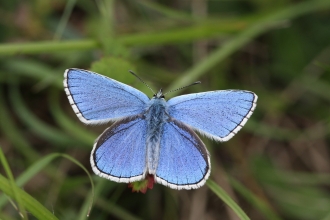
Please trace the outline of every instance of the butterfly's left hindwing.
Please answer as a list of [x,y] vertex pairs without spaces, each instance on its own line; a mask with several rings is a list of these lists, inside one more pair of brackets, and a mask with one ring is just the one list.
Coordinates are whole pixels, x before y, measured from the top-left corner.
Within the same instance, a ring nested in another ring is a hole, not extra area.
[[210,163],[209,154],[205,146],[198,136],[189,128],[185,125],[177,121],[173,120],[164,124],[162,138],[160,144],[160,149],[158,165],[155,177],[156,182],[157,182],[174,189],[193,189],[201,187],[205,182],[209,176],[210,172]]
[[93,171],[98,175],[107,179],[118,182],[123,182],[127,183],[144,179],[146,174],[146,133],[147,127],[146,121],[138,116],[129,118],[116,122],[110,127],[103,132],[95,142],[91,155],[91,163]]

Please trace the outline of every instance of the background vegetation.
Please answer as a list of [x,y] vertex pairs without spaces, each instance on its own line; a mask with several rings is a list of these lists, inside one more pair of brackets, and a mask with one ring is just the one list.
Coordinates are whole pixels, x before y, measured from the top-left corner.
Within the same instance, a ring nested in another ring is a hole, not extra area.
[[[166,91],[200,80],[203,84],[169,94],[167,98],[183,93],[225,89],[243,89],[253,91],[259,96],[257,108],[245,127],[232,139],[225,143],[216,143],[203,138],[212,156],[212,173],[208,184],[195,191],[176,191],[157,184],[145,193],[132,193],[126,184],[119,184],[91,175],[95,186],[94,205],[90,214],[91,219],[246,219],[240,208],[252,219],[330,219],[329,173],[330,169],[329,139],[330,125],[329,105],[330,95],[330,0],[256,0],[168,1],[58,0],[54,1],[36,0],[31,1],[1,0],[0,5],[0,126],[1,131],[0,172],[0,219],[17,219],[22,217],[32,219],[85,219],[90,206],[92,191],[91,183],[87,171],[92,174],[89,162],[89,156],[94,140],[106,126],[94,127],[83,125],[74,114],[65,95],[62,84],[64,69],[76,67],[93,70],[140,89],[150,96],[151,92],[127,71],[132,69],[156,90],[162,87]],[[231,202],[227,194],[237,203]]]

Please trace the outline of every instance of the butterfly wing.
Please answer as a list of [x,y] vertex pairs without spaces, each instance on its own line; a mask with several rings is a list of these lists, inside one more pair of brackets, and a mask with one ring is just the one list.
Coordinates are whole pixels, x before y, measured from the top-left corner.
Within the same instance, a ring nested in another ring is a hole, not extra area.
[[173,98],[168,101],[169,111],[170,116],[188,125],[207,136],[218,141],[226,141],[233,137],[243,126],[251,115],[256,107],[257,95],[250,91],[234,90],[222,90],[218,91],[199,93],[184,95]]
[[201,187],[209,176],[210,172],[210,161],[209,154],[205,146],[198,136],[187,126],[175,120],[171,120],[170,122],[164,124],[162,137],[160,145],[159,159],[155,177],[156,182],[157,182],[174,189],[193,189]]
[[149,101],[149,98],[143,93],[129,86],[109,78],[90,71],[79,69],[67,69],[64,74],[64,87],[70,103],[74,111],[82,122],[88,124],[93,124],[104,123],[126,117],[139,114],[145,109],[146,105]]
[[125,182],[125,183],[137,181],[144,179],[146,172],[146,132],[147,126],[146,121],[138,116],[122,119],[121,121],[116,122],[102,133],[95,142],[91,155],[90,161],[94,173],[107,179],[118,182]]

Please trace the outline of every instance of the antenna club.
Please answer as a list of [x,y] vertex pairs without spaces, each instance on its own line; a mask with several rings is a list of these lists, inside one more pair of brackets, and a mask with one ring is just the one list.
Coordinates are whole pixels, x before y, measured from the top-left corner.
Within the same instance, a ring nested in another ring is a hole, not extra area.
[[188,87],[191,86],[198,84],[201,84],[201,81],[197,81],[193,83],[186,86],[182,87],[172,90],[169,91],[164,94],[165,95],[171,92],[177,91]]

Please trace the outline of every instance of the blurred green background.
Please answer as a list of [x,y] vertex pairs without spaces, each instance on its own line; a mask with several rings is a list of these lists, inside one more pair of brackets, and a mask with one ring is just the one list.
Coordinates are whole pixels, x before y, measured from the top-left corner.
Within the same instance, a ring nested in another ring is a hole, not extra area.
[[[256,110],[245,126],[236,136],[226,143],[217,143],[203,138],[212,156],[212,171],[210,179],[223,189],[251,219],[307,219],[330,219],[330,156],[329,151],[330,135],[330,0],[211,0],[159,1],[67,0],[34,0],[30,1],[2,0],[0,4],[0,142],[2,153],[0,171],[0,219],[20,219],[20,215],[30,219],[49,219],[51,215],[59,219],[85,219],[90,206],[92,189],[88,174],[78,165],[82,165],[92,174],[89,159],[94,139],[108,126],[86,126],[79,121],[72,110],[63,90],[62,82],[65,69],[70,68],[90,69],[142,90],[151,98],[151,92],[127,71],[132,69],[155,90],[162,88],[167,91],[201,80],[203,84],[168,94],[167,98],[186,93],[228,89],[241,89],[253,91],[259,96]],[[92,179],[95,185],[94,203],[89,219],[239,219],[237,210],[229,208],[213,191],[210,182],[198,190],[176,191],[157,184],[145,194],[131,192],[127,185],[109,181],[93,175]]]

